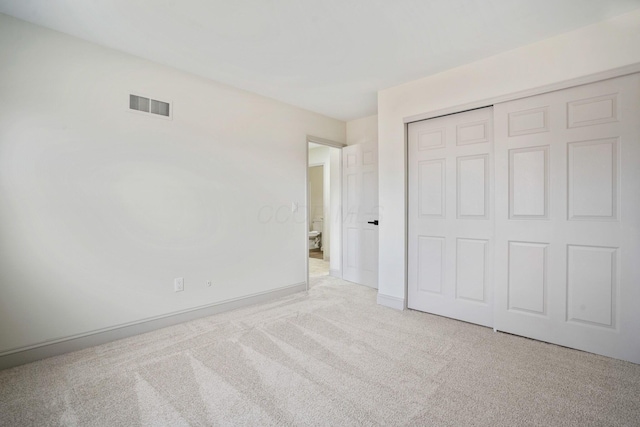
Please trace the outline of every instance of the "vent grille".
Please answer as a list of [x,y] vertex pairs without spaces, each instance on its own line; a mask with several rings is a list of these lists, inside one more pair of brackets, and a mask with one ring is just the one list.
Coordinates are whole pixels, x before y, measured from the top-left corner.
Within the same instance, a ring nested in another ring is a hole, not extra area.
[[130,109],[138,111],[145,112],[162,116],[170,117],[170,105],[169,103],[140,96],[136,95],[130,94],[130,101],[129,105]]

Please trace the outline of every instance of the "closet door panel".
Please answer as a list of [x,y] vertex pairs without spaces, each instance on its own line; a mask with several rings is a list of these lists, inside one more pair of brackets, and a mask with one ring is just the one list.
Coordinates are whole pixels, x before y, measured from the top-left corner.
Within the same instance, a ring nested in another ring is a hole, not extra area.
[[488,326],[493,324],[492,256],[493,246],[493,175],[492,171],[493,133],[492,108],[486,108],[409,124],[409,266],[408,307],[414,309]]
[[496,105],[494,113],[495,135],[495,329],[600,354],[640,363],[640,311],[636,307],[640,297],[640,270],[636,267],[640,255],[640,127],[640,76],[636,74]]

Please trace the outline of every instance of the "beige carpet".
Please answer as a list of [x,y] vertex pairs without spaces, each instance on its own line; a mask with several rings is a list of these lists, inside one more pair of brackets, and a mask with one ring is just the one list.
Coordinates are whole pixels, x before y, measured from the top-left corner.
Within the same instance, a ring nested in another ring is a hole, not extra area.
[[321,259],[309,258],[309,274],[310,278],[315,278],[328,275],[329,273],[329,262]]
[[345,426],[351,425],[550,426],[638,426],[640,421],[640,366],[504,334],[473,325],[412,311],[401,312],[375,305],[376,291],[327,276],[316,278],[308,295],[301,293],[277,301],[195,321],[162,330],[0,372],[0,426],[42,426],[65,425],[96,426],[322,425]]

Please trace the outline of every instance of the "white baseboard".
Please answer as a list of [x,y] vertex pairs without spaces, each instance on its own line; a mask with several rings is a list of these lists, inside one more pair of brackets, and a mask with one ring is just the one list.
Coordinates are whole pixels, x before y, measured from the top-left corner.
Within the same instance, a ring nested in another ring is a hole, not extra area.
[[405,310],[405,303],[404,299],[378,293],[377,298],[377,304],[381,305],[398,310]]
[[342,275],[341,270],[337,269],[330,269],[329,274],[330,276],[342,279]]
[[75,336],[66,337],[52,342],[47,342],[27,347],[11,350],[0,354],[0,370],[75,351],[144,333],[196,319],[268,301],[307,290],[307,283],[297,284],[247,296],[224,301],[179,312],[142,320],[128,324],[116,326]]

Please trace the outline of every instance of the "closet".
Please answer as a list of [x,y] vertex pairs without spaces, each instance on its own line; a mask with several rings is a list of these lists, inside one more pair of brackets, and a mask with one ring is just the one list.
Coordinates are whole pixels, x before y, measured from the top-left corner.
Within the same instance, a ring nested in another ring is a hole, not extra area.
[[492,327],[497,330],[640,363],[640,247],[640,73],[493,105],[485,108],[408,124],[408,307]]

